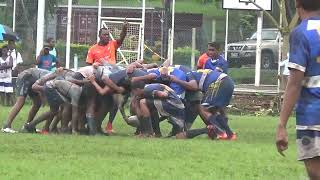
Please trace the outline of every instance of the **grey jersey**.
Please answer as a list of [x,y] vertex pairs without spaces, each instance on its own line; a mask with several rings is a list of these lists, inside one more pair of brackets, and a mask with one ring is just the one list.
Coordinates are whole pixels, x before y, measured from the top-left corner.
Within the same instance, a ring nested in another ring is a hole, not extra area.
[[66,80],[61,80],[55,79],[47,82],[46,81],[46,86],[49,88],[55,89],[60,97],[61,97],[63,101],[71,104],[77,107],[81,96],[82,91],[82,87],[70,82]]
[[27,69],[20,73],[18,77],[20,77],[20,78],[25,75],[30,75],[33,77],[31,78],[38,79],[39,79],[47,74],[51,73],[50,72],[50,71],[42,69],[34,68],[31,68]]
[[39,85],[43,85],[48,81],[55,79],[60,80],[70,80],[74,79],[73,77],[75,73],[74,71],[66,69],[65,69],[60,72],[52,72],[47,74],[36,81]]

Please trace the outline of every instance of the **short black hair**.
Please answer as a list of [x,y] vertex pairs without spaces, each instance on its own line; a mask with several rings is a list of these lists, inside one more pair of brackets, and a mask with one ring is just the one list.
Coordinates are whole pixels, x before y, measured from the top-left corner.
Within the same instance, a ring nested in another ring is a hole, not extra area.
[[136,82],[132,82],[131,85],[131,89],[144,89],[145,85],[145,82],[143,81],[134,81]]
[[110,30],[108,28],[104,27],[100,29],[99,32],[99,36],[101,34],[102,30]]
[[51,43],[49,42],[54,41],[54,38],[50,37],[46,40],[47,43]]
[[297,0],[297,4],[298,3],[297,5],[300,5],[302,8],[308,11],[313,11],[320,10],[320,0]]
[[213,47],[218,50],[219,48],[220,50],[220,44],[216,42],[209,42],[208,45],[209,46]]

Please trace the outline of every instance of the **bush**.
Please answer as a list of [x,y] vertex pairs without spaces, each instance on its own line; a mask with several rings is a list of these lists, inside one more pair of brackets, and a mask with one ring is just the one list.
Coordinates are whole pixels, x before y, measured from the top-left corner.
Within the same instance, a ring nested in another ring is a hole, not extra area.
[[[191,66],[191,62],[192,48],[187,46],[185,47],[180,48],[182,47],[180,47],[174,50],[174,55],[173,55],[174,57],[173,62],[174,64],[185,65],[190,67]],[[200,52],[197,50],[195,50],[195,57],[199,57],[200,56]]]
[[[73,67],[73,59],[75,55],[76,54],[77,54],[79,62],[78,63],[79,67],[81,66],[85,66],[86,64],[85,62],[88,50],[90,46],[89,45],[77,44],[71,44],[70,47],[70,67]],[[60,60],[64,67],[65,64],[65,61],[66,47],[65,43],[59,41],[56,45],[56,48],[59,54],[58,55]]]

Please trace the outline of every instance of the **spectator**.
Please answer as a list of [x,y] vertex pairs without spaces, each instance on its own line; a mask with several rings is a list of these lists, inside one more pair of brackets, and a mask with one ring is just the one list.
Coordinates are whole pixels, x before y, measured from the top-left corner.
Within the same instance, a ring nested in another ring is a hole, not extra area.
[[[47,42],[50,47],[50,49],[49,54],[50,54],[56,57],[57,61],[58,59],[58,52],[55,47],[55,42],[53,38],[49,38],[48,37]],[[54,71],[56,68],[56,64],[54,61],[52,65],[55,67],[51,70]]]
[[3,105],[8,106],[12,105],[13,103],[12,94],[13,94],[12,75],[13,59],[12,57],[7,54],[9,54],[8,51],[9,51],[8,46],[5,45],[1,50],[0,65],[0,91],[1,101]]
[[280,87],[281,90],[285,90],[288,80],[288,78],[290,74],[289,67],[288,69],[289,61],[289,52],[287,55],[287,59],[284,60],[279,63],[279,64],[281,68],[281,72]]
[[204,64],[204,68],[202,69],[208,69],[215,70],[225,73],[229,72],[228,71],[228,63],[226,59],[221,55],[220,54],[219,49],[220,51],[220,46],[218,43],[214,42],[213,42],[208,44],[208,50],[206,54],[207,54],[209,58],[208,58]]
[[91,65],[95,64],[100,65],[106,63],[112,64],[116,64],[116,51],[118,47],[120,47],[127,33],[127,28],[128,24],[126,20],[125,20],[120,37],[119,39],[115,40],[111,40],[110,37],[110,33],[108,29],[106,28],[101,28],[99,31],[99,42],[91,47],[90,48],[87,56],[86,63]]
[[[203,53],[199,58],[197,64],[197,69],[203,69],[206,62],[209,58],[208,54],[207,53],[207,52]],[[208,45],[209,47],[209,42]]]
[[8,55],[12,57],[13,59],[12,75],[13,77],[17,77],[19,72],[19,64],[22,64],[23,62],[22,56],[21,55],[16,49],[16,45],[14,40],[9,40],[8,42],[8,46],[9,52],[8,50]]
[[[54,67],[59,67],[60,67],[60,62],[58,61],[57,60],[55,56],[49,53],[51,48],[48,44],[45,44],[42,50],[41,50],[40,54],[36,59],[36,65],[38,65],[38,69],[39,68],[47,70],[52,71]],[[54,66],[53,63],[56,63],[56,65]]]

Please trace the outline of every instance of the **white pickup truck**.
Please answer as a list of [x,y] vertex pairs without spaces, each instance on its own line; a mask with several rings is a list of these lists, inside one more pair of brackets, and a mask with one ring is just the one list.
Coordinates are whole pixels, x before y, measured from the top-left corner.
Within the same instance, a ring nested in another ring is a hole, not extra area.
[[[231,67],[241,67],[242,65],[255,64],[256,52],[256,32],[252,36],[245,41],[242,41],[228,44],[228,60]],[[279,46],[280,38],[280,34],[279,30],[274,28],[268,29],[262,29],[262,36],[261,51],[262,49],[261,58],[261,67],[264,69],[271,69],[277,67],[278,59]]]

